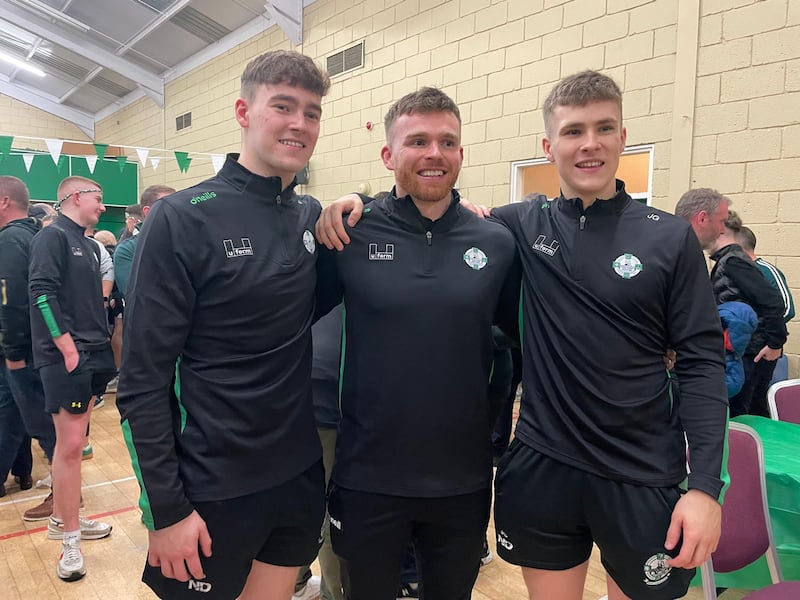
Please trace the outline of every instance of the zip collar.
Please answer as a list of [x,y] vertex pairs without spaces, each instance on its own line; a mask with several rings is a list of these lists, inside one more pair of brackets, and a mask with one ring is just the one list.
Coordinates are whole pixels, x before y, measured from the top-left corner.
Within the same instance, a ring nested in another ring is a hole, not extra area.
[[402,220],[416,229],[421,227],[423,231],[431,231],[435,230],[444,231],[451,229],[457,221],[461,212],[459,193],[455,189],[451,191],[451,203],[445,212],[439,219],[433,220],[423,216],[409,194],[399,199],[396,195],[396,188],[393,187],[389,195],[384,201],[388,214],[395,214]]
[[225,163],[218,176],[232,184],[238,190],[259,196],[275,202],[278,198],[284,203],[294,198],[294,189],[297,184],[296,178],[284,189],[282,189],[282,179],[277,176],[264,177],[251,172],[238,162],[239,153],[228,153]]
[[613,216],[621,214],[625,208],[629,205],[632,200],[625,190],[625,185],[622,180],[616,179],[616,193],[611,199],[598,199],[588,208],[584,210],[583,201],[579,198],[575,198],[567,199],[562,195],[555,200],[560,211],[573,218],[578,218],[584,215],[598,216],[603,215],[608,215]]

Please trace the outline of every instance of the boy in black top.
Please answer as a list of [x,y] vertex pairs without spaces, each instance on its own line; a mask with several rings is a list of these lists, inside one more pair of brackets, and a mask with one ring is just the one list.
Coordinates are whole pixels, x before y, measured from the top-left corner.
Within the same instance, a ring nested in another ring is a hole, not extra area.
[[360,224],[348,232],[353,242],[341,253],[322,252],[318,292],[323,312],[345,294],[345,337],[341,398],[341,419],[329,503],[333,549],[341,559],[346,600],[387,600],[396,598],[401,565],[410,539],[416,548],[422,596],[431,600],[463,600],[469,598],[478,572],[489,510],[492,464],[490,407],[486,394],[492,359],[492,324],[497,316],[508,329],[515,329],[519,296],[519,279],[513,239],[503,226],[482,220],[460,206],[458,193],[452,188],[461,167],[460,116],[456,104],[440,90],[425,88],[401,98],[385,117],[387,141],[380,154],[386,167],[394,172],[395,186],[388,198],[370,203]]
[[123,356],[118,395],[123,431],[142,491],[140,505],[149,534],[149,552],[143,580],[162,598],[192,598],[202,591],[204,598],[290,598],[299,567],[315,558],[324,510],[324,476],[311,399],[311,321],[313,316],[316,258],[312,228],[321,208],[315,199],[294,193],[295,174],[307,164],[319,135],[322,96],[328,91],[329,79],[309,58],[295,52],[271,51],[251,60],[242,76],[241,97],[235,102],[235,116],[242,129],[242,152],[230,156],[216,177],[156,202],[141,231],[127,294]]
[[56,436],[52,467],[54,510],[48,525],[48,538],[63,538],[62,552],[57,565],[57,576],[68,581],[79,579],[86,573],[80,546],[80,539],[106,537],[112,529],[109,525],[79,518],[81,456],[93,403],[92,396],[101,393],[115,372],[101,285],[99,248],[95,242],[85,237],[85,228],[95,226],[104,209],[102,191],[96,182],[80,177],[68,177],[60,183],[57,194],[61,205],[61,213],[50,226],[38,232],[31,242],[29,276],[31,323],[34,361],[43,385],[46,409],[53,414]]
[[[722,497],[727,476],[724,461],[727,412],[722,333],[700,246],[689,225],[676,217],[633,201],[615,175],[627,134],[622,124],[621,91],[609,77],[588,70],[557,83],[544,105],[546,136],[543,140],[544,155],[558,167],[561,197],[513,204],[492,211],[492,216],[513,231],[523,264],[523,396],[515,440],[500,462],[496,478],[495,521],[500,556],[521,566],[530,597],[552,600],[581,599],[593,541],[598,544],[608,576],[609,600],[683,597],[696,567],[708,558],[719,539]],[[663,363],[667,348],[676,349],[680,392]],[[677,486],[686,478],[684,432],[688,438],[691,468],[686,493]]]

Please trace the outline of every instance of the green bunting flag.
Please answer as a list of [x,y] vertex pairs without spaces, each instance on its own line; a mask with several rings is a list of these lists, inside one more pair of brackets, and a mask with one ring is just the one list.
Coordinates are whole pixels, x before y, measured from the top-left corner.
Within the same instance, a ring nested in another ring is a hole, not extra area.
[[188,156],[189,152],[179,151],[175,151],[174,154],[180,170],[183,173],[187,172],[191,163],[192,159]]
[[96,154],[100,160],[104,159],[108,145],[103,143],[93,143]]
[[6,156],[10,154],[11,147],[13,142],[13,136],[0,136],[0,162],[2,162]]
[[127,156],[123,155],[119,156],[117,156],[117,160],[121,174],[124,171],[127,160]]

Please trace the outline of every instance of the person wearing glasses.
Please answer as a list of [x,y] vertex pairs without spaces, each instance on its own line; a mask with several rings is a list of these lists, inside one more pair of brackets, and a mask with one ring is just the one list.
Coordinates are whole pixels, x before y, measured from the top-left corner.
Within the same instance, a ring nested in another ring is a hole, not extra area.
[[138,233],[144,218],[143,210],[141,205],[135,204],[127,207],[125,211],[125,224],[123,228],[121,228],[118,234],[118,242],[122,242],[128,239],[135,237]]
[[91,397],[102,392],[115,373],[101,286],[99,247],[95,242],[85,237],[85,228],[95,226],[104,210],[102,189],[96,182],[82,177],[68,177],[58,185],[60,214],[51,225],[36,234],[31,242],[29,276],[32,339],[34,363],[40,374],[44,390],[46,410],[52,414],[56,435],[52,473],[55,510],[48,523],[48,539],[63,539],[61,553],[57,565],[57,575],[63,580],[74,581],[84,576],[86,572],[80,546],[81,539],[98,539],[108,536],[112,530],[109,524],[79,517],[82,448],[93,405]]

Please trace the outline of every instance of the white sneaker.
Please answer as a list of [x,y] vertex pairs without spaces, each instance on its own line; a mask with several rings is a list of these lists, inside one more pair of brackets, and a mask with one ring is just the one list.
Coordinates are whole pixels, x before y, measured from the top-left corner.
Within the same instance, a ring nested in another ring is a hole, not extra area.
[[312,576],[301,591],[297,592],[292,596],[292,600],[319,600],[321,597],[321,593],[320,589],[321,585],[321,578],[318,576]]
[[37,488],[47,489],[51,488],[52,484],[52,478],[51,474],[47,474],[49,475],[43,479],[37,480],[35,486]]
[[62,542],[62,550],[57,565],[57,574],[60,579],[67,581],[76,581],[82,578],[86,573],[83,557],[80,548],[79,540],[72,540],[68,542]]
[[[82,540],[93,540],[105,538],[111,533],[113,527],[109,524],[104,522],[87,519],[79,516],[79,522]],[[48,522],[48,539],[63,539],[64,535],[64,530],[63,521],[51,515]]]

